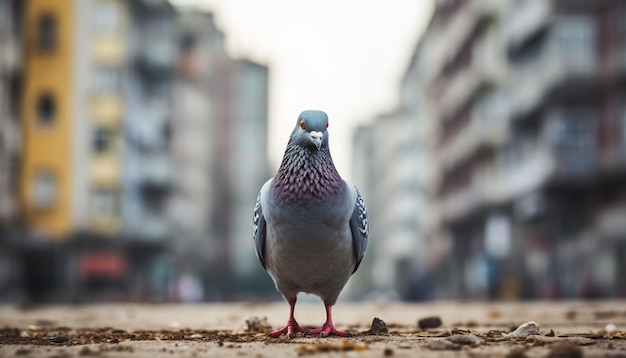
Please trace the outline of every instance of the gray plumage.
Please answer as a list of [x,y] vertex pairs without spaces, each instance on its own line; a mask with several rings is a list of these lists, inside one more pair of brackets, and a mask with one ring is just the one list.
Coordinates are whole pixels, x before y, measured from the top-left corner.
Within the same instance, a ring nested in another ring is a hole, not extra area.
[[[357,269],[364,255],[368,238],[368,227],[367,214],[363,199],[357,188],[340,177],[332,161],[328,144],[328,116],[322,111],[304,111],[299,117],[290,137],[281,165],[275,177],[266,182],[260,190],[254,210],[253,231],[256,253],[262,265],[273,279],[277,288],[289,302],[294,304],[298,291],[319,295],[328,308],[334,304],[348,279]],[[321,335],[338,334],[332,326],[332,330],[323,331]]]

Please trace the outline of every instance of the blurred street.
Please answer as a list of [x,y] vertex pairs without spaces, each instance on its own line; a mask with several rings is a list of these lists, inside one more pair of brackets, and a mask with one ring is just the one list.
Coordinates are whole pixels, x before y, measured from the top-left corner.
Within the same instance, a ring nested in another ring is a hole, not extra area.
[[[205,356],[238,357],[244,356],[267,357],[305,355],[328,351],[329,356],[368,357],[411,357],[417,354],[423,357],[504,356],[522,350],[526,356],[546,356],[557,349],[567,349],[586,357],[626,357],[626,301],[589,302],[573,301],[569,302],[446,302],[419,304],[396,303],[338,303],[335,318],[339,329],[347,329],[356,335],[347,339],[307,337],[269,339],[265,337],[266,327],[255,333],[245,321],[254,317],[265,318],[274,330],[287,320],[287,304],[280,303],[193,304],[189,305],[111,304],[80,306],[53,306],[24,310],[9,305],[0,309],[0,356],[63,357],[96,355],[102,357],[198,357]],[[322,304],[304,303],[296,307],[296,317],[303,326],[320,326],[324,318]],[[507,332],[527,321],[534,321],[540,326],[540,335],[505,340],[498,331]],[[472,334],[486,341],[475,345],[445,344],[453,333],[468,337]],[[365,334],[375,316],[386,322],[389,332],[376,335]],[[436,315],[442,320],[442,326],[419,330],[417,320]]]

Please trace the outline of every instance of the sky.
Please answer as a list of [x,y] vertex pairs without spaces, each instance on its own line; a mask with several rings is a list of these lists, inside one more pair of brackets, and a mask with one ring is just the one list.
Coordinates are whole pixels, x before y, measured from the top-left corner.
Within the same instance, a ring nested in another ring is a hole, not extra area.
[[193,6],[213,12],[217,25],[225,34],[227,51],[235,58],[247,58],[270,67],[269,139],[269,158],[273,170],[278,167],[290,133],[300,112],[307,109],[323,109],[329,116],[330,148],[336,166],[344,178],[350,179],[354,129],[361,123],[370,122],[376,115],[394,110],[399,98],[400,82],[420,35],[432,13],[432,0],[196,0],[170,0],[174,5]]

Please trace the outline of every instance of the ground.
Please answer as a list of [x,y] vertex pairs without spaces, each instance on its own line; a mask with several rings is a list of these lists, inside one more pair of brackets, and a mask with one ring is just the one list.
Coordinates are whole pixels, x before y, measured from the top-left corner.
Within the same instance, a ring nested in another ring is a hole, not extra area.
[[[421,304],[408,304],[393,302],[361,303],[340,302],[335,306],[334,317],[337,327],[354,333],[350,338],[326,338],[299,336],[293,339],[266,337],[265,333],[283,326],[287,319],[288,307],[286,303],[247,303],[180,305],[146,304],[106,304],[79,306],[49,306],[25,310],[10,306],[0,306],[0,357],[136,357],[286,357],[317,355],[338,357],[626,357],[626,301],[609,301],[605,302],[437,302]],[[297,304],[296,317],[301,325],[310,327],[321,326],[324,320],[323,304]],[[512,338],[502,336],[528,321],[534,321],[539,327],[539,334]],[[435,318],[428,320],[432,327],[418,326],[418,321],[426,317],[439,317],[441,326]],[[368,332],[376,316],[384,322],[374,325],[374,332]]]

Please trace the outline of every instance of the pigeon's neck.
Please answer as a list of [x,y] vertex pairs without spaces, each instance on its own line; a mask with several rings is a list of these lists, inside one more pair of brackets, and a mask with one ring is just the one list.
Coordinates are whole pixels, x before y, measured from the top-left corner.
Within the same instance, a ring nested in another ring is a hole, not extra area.
[[334,165],[328,147],[321,148],[320,150],[312,149],[290,144],[287,148],[279,169],[272,183],[277,200],[283,204],[305,204],[312,201],[319,200],[323,200],[328,197],[339,194],[342,187],[342,180]]

